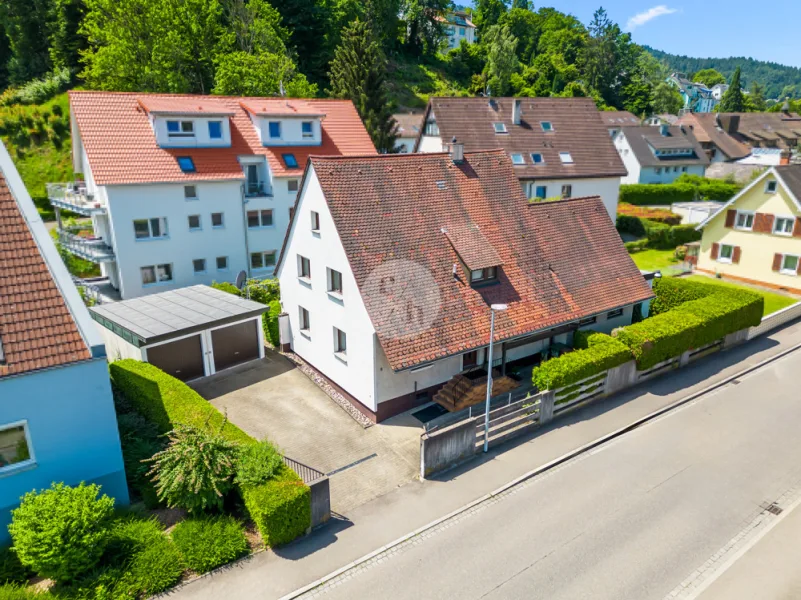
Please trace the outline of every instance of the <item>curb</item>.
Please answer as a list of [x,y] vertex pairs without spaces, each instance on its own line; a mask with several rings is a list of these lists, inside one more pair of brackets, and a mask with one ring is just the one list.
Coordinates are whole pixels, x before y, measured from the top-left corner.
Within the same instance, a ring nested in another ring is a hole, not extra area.
[[729,384],[736,379],[747,375],[800,349],[801,343],[799,343],[702,389],[690,395],[640,418],[627,425],[567,453],[516,478],[498,488],[429,523],[389,543],[302,587],[281,597],[279,600],[292,600],[363,564],[380,554],[451,519],[496,496],[526,481],[544,473],[623,435],[701,397]]

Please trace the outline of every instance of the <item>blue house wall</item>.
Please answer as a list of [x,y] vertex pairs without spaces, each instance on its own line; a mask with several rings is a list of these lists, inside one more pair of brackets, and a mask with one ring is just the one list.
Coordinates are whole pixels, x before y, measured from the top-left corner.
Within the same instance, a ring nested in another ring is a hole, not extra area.
[[0,426],[26,420],[35,463],[23,469],[0,472],[0,546],[10,540],[7,528],[11,518],[10,511],[18,505],[21,497],[30,490],[48,488],[53,481],[74,485],[83,482],[101,484],[103,493],[115,498],[115,506],[126,505],[129,500],[106,359],[102,358],[0,379]]
[[659,174],[656,167],[643,167],[640,172],[639,183],[644,184],[668,184],[672,183],[682,175],[686,174],[704,176],[706,168],[704,165],[678,165],[676,171],[673,166],[659,167]]

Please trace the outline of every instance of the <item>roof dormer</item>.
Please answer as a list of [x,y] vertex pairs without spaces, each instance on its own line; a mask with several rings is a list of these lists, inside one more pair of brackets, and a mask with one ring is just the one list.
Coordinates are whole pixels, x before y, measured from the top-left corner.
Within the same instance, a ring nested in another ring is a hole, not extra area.
[[230,117],[235,113],[223,103],[208,99],[194,99],[190,97],[143,97],[138,100],[140,106],[147,112],[159,146],[165,148],[231,147]]
[[318,146],[322,144],[322,121],[326,115],[303,100],[278,98],[274,99],[250,99],[240,104],[248,112],[256,128],[260,141],[265,147],[278,146]]

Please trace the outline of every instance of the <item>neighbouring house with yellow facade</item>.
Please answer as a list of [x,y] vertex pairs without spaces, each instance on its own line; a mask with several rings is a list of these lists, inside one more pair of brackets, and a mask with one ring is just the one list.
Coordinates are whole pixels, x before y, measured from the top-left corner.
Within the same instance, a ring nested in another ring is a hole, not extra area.
[[801,164],[773,167],[756,179],[715,213],[699,225],[703,233],[697,260],[697,270],[768,287],[801,293]]

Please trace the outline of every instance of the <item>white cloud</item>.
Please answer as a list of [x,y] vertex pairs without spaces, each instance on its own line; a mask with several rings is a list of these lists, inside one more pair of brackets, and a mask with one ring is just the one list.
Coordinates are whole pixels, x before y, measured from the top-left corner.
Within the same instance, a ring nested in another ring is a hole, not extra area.
[[664,15],[672,14],[678,12],[677,9],[671,8],[665,5],[658,5],[635,15],[628,20],[626,26],[626,31],[632,31],[636,28],[645,24],[654,19]]

